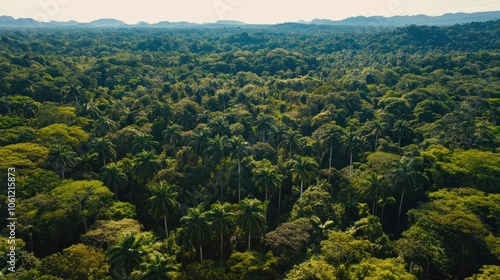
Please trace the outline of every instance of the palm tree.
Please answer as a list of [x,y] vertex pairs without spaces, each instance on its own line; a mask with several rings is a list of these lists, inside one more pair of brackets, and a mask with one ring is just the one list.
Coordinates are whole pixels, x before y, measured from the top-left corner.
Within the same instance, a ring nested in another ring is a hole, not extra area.
[[228,235],[233,233],[236,228],[235,218],[235,214],[230,211],[231,205],[228,203],[220,204],[222,203],[218,202],[211,205],[211,210],[207,213],[207,217],[209,221],[210,226],[215,236],[220,236],[220,240],[221,258],[221,264],[224,259],[224,250],[223,245],[224,239],[224,235]]
[[340,140],[344,134],[343,130],[340,126],[336,125],[328,125],[325,130],[324,132],[325,133],[320,136],[320,140],[324,143],[328,143],[329,147],[329,161],[328,178],[328,182],[332,181],[331,180],[332,155],[333,151],[333,146],[335,142]]
[[284,135],[283,136],[283,142],[284,146],[287,146],[289,151],[289,158],[293,157],[292,156],[292,151],[295,151],[300,149],[301,145],[302,134],[300,134],[297,130],[293,130],[289,129],[291,130],[286,131]]
[[248,252],[251,248],[251,237],[253,233],[259,232],[264,230],[266,226],[266,205],[257,199],[250,199],[246,198],[238,204],[239,207],[237,223],[240,229],[248,235]]
[[287,132],[287,130],[286,126],[280,124],[280,125],[273,126],[273,128],[270,132],[270,136],[274,141],[277,145],[277,151],[279,152],[281,142],[283,141],[285,133]]
[[401,145],[402,138],[410,132],[411,132],[411,128],[407,121],[402,119],[398,119],[400,120],[395,121],[393,130],[396,135],[398,138],[398,147],[402,146]]
[[352,175],[353,163],[353,155],[354,151],[358,150],[362,143],[361,139],[357,134],[352,128],[349,128],[346,134],[342,137],[341,141],[343,146],[344,151],[347,151],[349,155],[349,172],[350,176]]
[[75,84],[71,84],[65,93],[66,97],[69,99],[74,97],[75,101],[75,105],[78,104],[78,96],[82,95],[82,91],[80,86]]
[[125,277],[122,279],[132,279],[131,274],[134,269],[139,267],[141,263],[141,259],[143,252],[141,247],[145,244],[141,234],[137,233],[129,233],[121,236],[117,243],[108,248],[107,253],[110,265],[113,267],[113,271],[118,278]]
[[372,127],[373,129],[371,133],[371,134],[375,136],[374,145],[374,151],[378,150],[377,149],[378,143],[378,138],[381,136],[384,129],[385,123],[381,123],[377,120],[376,120],[372,123]]
[[216,162],[218,161],[220,165],[220,171],[221,175],[220,177],[221,195],[221,199],[223,199],[223,181],[222,177],[223,167],[223,162],[226,152],[227,148],[229,147],[229,143],[227,137],[225,136],[217,135],[213,138],[209,140],[207,149],[205,151],[206,153],[212,161]]
[[132,143],[133,151],[136,153],[149,150],[150,151],[155,149],[159,144],[158,142],[153,140],[153,136],[149,134],[143,133],[141,133],[133,139]]
[[303,190],[304,183],[307,183],[315,176],[318,169],[318,165],[312,158],[299,156],[300,157],[296,157],[293,163],[292,168],[290,171],[292,175],[292,178],[295,182],[300,181],[300,198],[302,198]]
[[367,237],[369,241],[373,242],[375,238],[376,237],[384,235],[383,231],[382,226],[378,217],[373,215],[369,215],[366,217],[362,218],[354,223],[353,227],[349,230],[354,234],[359,233]]
[[173,110],[173,106],[171,102],[157,102],[157,103],[153,105],[151,112],[148,117],[150,121],[153,122],[156,118],[160,117],[165,119],[169,119],[173,117],[175,115],[175,111]]
[[67,145],[55,144],[50,147],[48,155],[48,160],[59,175],[60,179],[65,179],[65,170],[67,167],[71,167],[76,165],[78,158],[76,153],[72,151],[72,148]]
[[128,180],[127,176],[123,171],[117,164],[113,163],[112,163],[103,167],[103,168],[101,172],[102,179],[105,185],[111,189],[112,189],[114,193],[116,198],[118,198],[117,195],[118,190],[119,190],[127,186],[128,182]]
[[401,196],[399,208],[398,213],[398,229],[399,225],[405,191],[409,188],[412,188],[416,186],[419,175],[419,172],[415,170],[415,160],[410,157],[403,156],[400,161],[396,162],[393,170],[390,175],[394,183],[401,187]]
[[178,272],[179,268],[172,264],[172,260],[168,258],[163,256],[159,252],[151,253],[141,265],[141,271],[139,275],[138,274],[138,279],[151,280],[171,280],[176,279],[170,274],[173,272]]
[[272,116],[265,114],[261,114],[257,116],[256,125],[257,129],[262,135],[262,142],[266,142],[266,136],[267,132],[271,130],[273,127],[274,120],[272,117]]
[[145,179],[149,182],[154,176],[161,168],[161,165],[157,158],[157,157],[153,151],[144,151],[137,154],[133,161],[132,168],[132,172],[137,180]]
[[187,209],[187,215],[182,218],[181,220],[184,224],[183,228],[185,231],[192,245],[196,247],[197,245],[199,248],[200,258],[200,262],[203,261],[203,250],[202,246],[206,241],[210,239],[210,226],[204,210],[203,202],[196,207]]
[[253,170],[253,176],[255,184],[261,191],[265,191],[265,200],[268,201],[268,192],[278,188],[280,189],[280,199],[281,197],[281,188],[280,186],[283,179],[277,168],[273,166],[269,160],[265,159],[257,164],[257,168]]
[[91,152],[93,152],[97,153],[102,160],[104,167],[106,164],[106,159],[112,159],[116,158],[116,156],[115,145],[108,139],[104,137],[100,137],[102,138],[97,138],[95,139],[90,143],[91,147]]
[[80,162],[83,166],[85,171],[88,172],[92,172],[92,166],[96,161],[99,156],[97,153],[90,153],[90,152],[85,154],[80,157]]
[[202,157],[202,164],[205,165],[205,150],[207,149],[209,140],[210,132],[210,130],[206,128],[197,128],[193,130],[192,138],[190,142],[191,149],[194,154]]
[[222,91],[218,93],[217,93],[216,97],[219,104],[220,105],[222,105],[223,109],[224,112],[226,108],[226,107],[229,102],[231,97],[227,91]]
[[381,205],[381,222],[383,225],[384,211],[385,206],[390,205],[396,202],[396,199],[393,197],[381,197],[378,202],[379,205]]
[[18,113],[21,118],[27,118],[34,117],[37,113],[39,109],[39,103],[28,99],[20,98],[14,102],[15,107],[15,111]]
[[230,140],[229,138],[231,153],[232,157],[237,159],[238,167],[238,203],[241,199],[241,159],[246,156],[250,153],[249,145],[251,145],[240,135],[236,136],[233,136]]
[[212,135],[213,136],[220,135],[224,135],[226,136],[230,134],[230,131],[229,126],[227,122],[224,118],[225,117],[217,117],[208,123],[208,127],[211,129]]
[[176,199],[177,197],[177,192],[175,192],[174,188],[168,184],[163,182],[149,187],[152,195],[149,199],[152,203],[150,210],[154,219],[163,218],[166,236],[168,238],[167,218],[173,215],[178,213],[180,206]]
[[365,179],[365,183],[360,190],[361,195],[367,199],[372,201],[372,215],[375,215],[378,202],[379,198],[384,196],[387,192],[386,186],[384,185],[385,181],[384,177],[382,175],[372,172],[369,177]]
[[163,131],[164,141],[169,144],[173,145],[173,150],[174,156],[176,153],[176,146],[180,147],[183,143],[183,139],[182,135],[183,127],[177,124],[172,124],[174,125],[167,126],[167,128]]
[[195,122],[196,117],[195,114],[186,108],[185,107],[177,117],[178,119],[178,123],[183,126],[185,130],[188,130],[192,128]]
[[99,137],[105,136],[107,134],[111,134],[109,133],[116,132],[117,128],[113,121],[106,117],[98,117],[100,118],[96,121],[95,130],[95,134]]

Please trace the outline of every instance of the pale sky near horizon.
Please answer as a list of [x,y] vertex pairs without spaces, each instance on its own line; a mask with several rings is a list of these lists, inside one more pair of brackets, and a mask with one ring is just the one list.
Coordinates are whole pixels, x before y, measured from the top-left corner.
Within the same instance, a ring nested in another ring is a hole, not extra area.
[[152,23],[163,21],[169,21],[173,22],[184,21],[201,23],[222,20],[236,20],[248,23],[278,23],[303,20],[309,21],[316,18],[338,20],[358,15],[369,16],[379,15],[384,16],[427,14],[434,16],[446,13],[492,11],[500,11],[500,0],[350,0],[346,1],[328,0],[309,0],[305,1],[283,0],[143,0],[139,1],[121,0],[0,0],[0,15],[7,15],[16,18],[33,18],[40,21],[64,21],[75,20],[81,22],[86,22],[103,18],[113,18],[132,24],[141,21]]

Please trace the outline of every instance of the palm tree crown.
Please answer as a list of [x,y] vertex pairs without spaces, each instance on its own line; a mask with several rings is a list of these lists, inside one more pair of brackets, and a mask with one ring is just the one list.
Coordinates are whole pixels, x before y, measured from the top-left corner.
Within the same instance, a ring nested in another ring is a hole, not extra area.
[[295,160],[290,171],[292,175],[292,180],[300,182],[301,187],[300,188],[300,197],[302,197],[304,185],[304,183],[309,183],[310,180],[315,176],[318,169],[318,165],[312,158],[308,157],[302,157],[300,156],[295,158]]
[[208,220],[204,211],[203,202],[196,207],[187,209],[187,215],[182,218],[181,220],[184,224],[183,228],[188,236],[189,240],[193,246],[198,246],[200,255],[200,261],[203,261],[203,253],[202,246],[205,242],[209,240],[211,236],[210,227]]
[[168,234],[167,219],[173,215],[178,213],[180,206],[176,199],[177,197],[177,193],[172,186],[164,182],[149,187],[152,195],[149,199],[151,202],[151,206],[150,210],[153,217],[156,218],[163,218],[165,228],[166,236],[168,239]]
[[67,145],[55,144],[50,147],[48,156],[48,160],[56,171],[59,173],[60,179],[65,179],[65,169],[72,166],[76,165],[78,158],[76,153],[72,151],[72,148]]
[[241,230],[248,234],[248,249],[250,252],[251,244],[251,238],[252,234],[259,232],[264,230],[266,226],[266,205],[257,199],[250,199],[246,198],[238,204],[239,207],[237,223]]

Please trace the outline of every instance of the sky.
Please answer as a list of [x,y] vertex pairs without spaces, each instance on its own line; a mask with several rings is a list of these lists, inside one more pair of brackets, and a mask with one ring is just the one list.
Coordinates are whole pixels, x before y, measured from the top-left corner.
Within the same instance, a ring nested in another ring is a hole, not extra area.
[[0,0],[0,15],[7,15],[16,18],[33,18],[40,21],[64,21],[75,20],[81,22],[89,22],[93,20],[104,18],[113,18],[132,24],[142,21],[152,23],[163,21],[177,22],[184,21],[200,23],[213,22],[220,20],[235,20],[250,23],[274,23],[293,22],[302,20],[309,21],[316,18],[324,19],[339,20],[355,16],[371,16],[378,15],[387,17],[391,16],[424,14],[434,16],[446,13],[492,11],[500,11],[500,0],[346,0],[342,1],[334,0],[138,0]]

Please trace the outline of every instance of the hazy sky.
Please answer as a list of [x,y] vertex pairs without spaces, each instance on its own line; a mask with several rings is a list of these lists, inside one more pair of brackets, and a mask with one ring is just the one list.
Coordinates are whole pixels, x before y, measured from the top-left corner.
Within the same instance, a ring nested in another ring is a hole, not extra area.
[[431,15],[440,15],[445,13],[491,11],[500,11],[500,0],[348,0],[344,1],[330,0],[184,0],[0,0],[0,15],[8,15],[16,18],[25,17],[34,18],[41,21],[48,21],[52,20],[61,21],[76,20],[82,22],[86,22],[101,18],[114,18],[130,23],[135,23],[142,21],[153,23],[164,21],[214,22],[218,20],[237,20],[249,23],[279,23],[288,21],[309,20],[320,18],[337,20],[360,15],[368,16],[377,15],[387,16],[424,14]]

